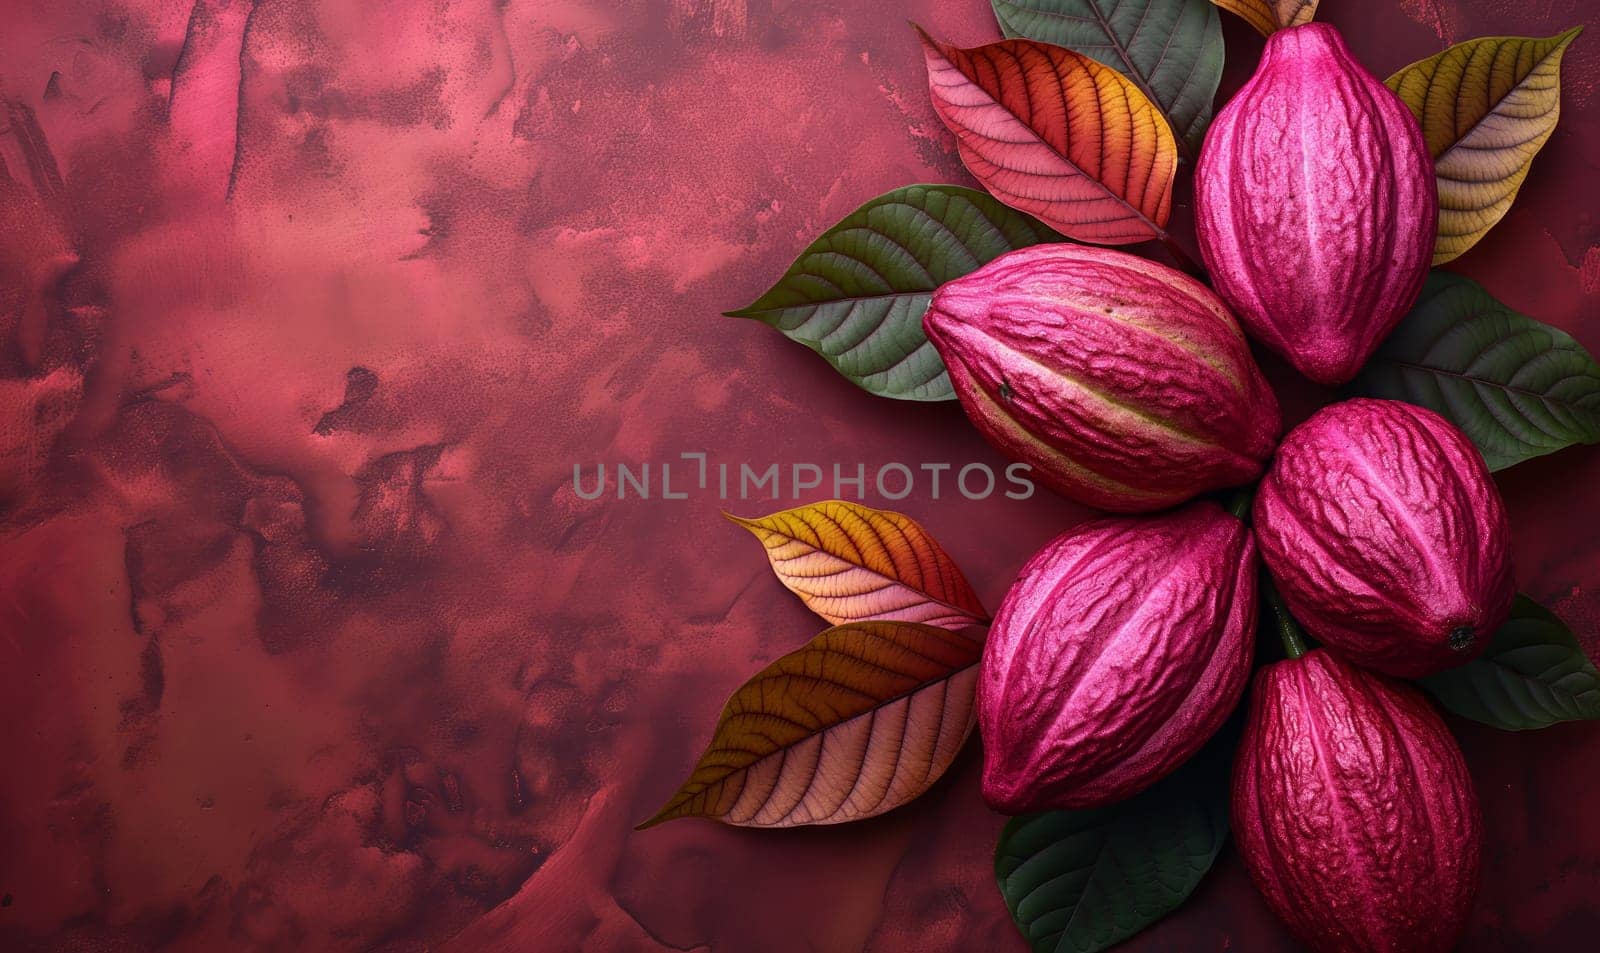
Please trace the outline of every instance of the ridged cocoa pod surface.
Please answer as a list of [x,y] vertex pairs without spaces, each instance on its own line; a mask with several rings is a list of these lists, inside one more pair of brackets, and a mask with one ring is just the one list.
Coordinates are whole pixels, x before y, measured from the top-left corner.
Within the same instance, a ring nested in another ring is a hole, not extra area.
[[994,809],[1011,814],[1058,808],[1089,808],[1119,801],[1156,782],[1197,751],[1234,710],[1247,680],[1257,611],[1255,544],[1243,523],[1211,502],[1196,502],[1176,511],[1152,517],[1107,517],[1080,525],[1051,542],[1027,563],[1001,605],[985,643],[978,693],[978,719],[984,747],[983,796]]
[[1240,327],[1211,290],[1172,269],[1129,254],[1096,247],[1058,244],[1036,246],[1006,254],[971,274],[940,287],[923,319],[927,335],[942,356],[964,411],[984,436],[1005,454],[1031,465],[1038,480],[1079,502],[1117,513],[1165,509],[1203,492],[1249,482],[1259,474],[1280,430],[1278,403],[1253,360]]
[[1398,401],[1356,399],[1325,407],[1288,434],[1260,487],[1254,505],[1254,526],[1263,559],[1292,613],[1312,635],[1358,664],[1399,677],[1418,677],[1465,663],[1480,654],[1509,613],[1515,594],[1509,551],[1509,530],[1501,497],[1479,452],[1459,430],[1431,410]]
[[1459,747],[1425,697],[1412,686],[1357,668],[1322,649],[1267,666],[1256,675],[1247,723],[1234,766],[1231,812],[1235,845],[1269,906],[1309,948],[1320,953],[1435,953],[1452,949],[1462,932],[1478,886],[1482,837],[1479,805]]
[[1201,252],[1216,288],[1249,331],[1314,381],[1334,386],[1349,381],[1416,300],[1430,264],[1437,233],[1438,203],[1434,165],[1411,110],[1357,61],[1332,25],[1312,23],[1272,34],[1255,73],[1212,123],[1196,167],[1196,228]]

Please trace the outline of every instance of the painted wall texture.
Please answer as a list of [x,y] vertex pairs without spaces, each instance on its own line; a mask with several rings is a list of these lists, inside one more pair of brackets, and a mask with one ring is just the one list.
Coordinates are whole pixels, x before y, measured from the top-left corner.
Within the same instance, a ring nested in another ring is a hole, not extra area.
[[[870,399],[809,352],[759,325],[718,316],[762,291],[811,237],[872,195],[909,182],[969,182],[929,104],[909,17],[966,46],[998,36],[985,0],[196,0],[0,1],[0,489],[0,947],[30,951],[413,950],[1022,951],[989,873],[1000,818],[981,807],[973,751],[922,801],[878,820],[840,828],[762,834],[688,820],[633,834],[693,763],[729,690],[821,627],[769,574],[758,545],[717,511],[767,512],[769,501],[579,499],[573,464],[660,462],[697,450],[729,463],[1002,463],[953,406]],[[1569,725],[1517,737],[1456,721],[1487,812],[1486,878],[1465,950],[1574,950],[1600,932],[1600,729]],[[1455,265],[1503,301],[1600,347],[1600,34],[1590,31],[1568,53],[1563,118],[1511,214]],[[1600,649],[1600,545],[1595,534],[1600,452],[1585,448],[1502,473],[1522,587],[1570,620],[1592,653]],[[1323,13],[1378,75],[1475,34],[1550,34],[1596,14],[1585,0],[1325,0]],[[969,502],[945,487],[938,502],[922,490],[899,505],[944,542],[992,608],[1025,558],[1085,512],[1050,495]],[[1294,950],[1228,854],[1194,899],[1128,950]],[[1262,41],[1230,18],[1227,94],[1248,74]],[[1327,397],[1266,360],[1293,420]]]

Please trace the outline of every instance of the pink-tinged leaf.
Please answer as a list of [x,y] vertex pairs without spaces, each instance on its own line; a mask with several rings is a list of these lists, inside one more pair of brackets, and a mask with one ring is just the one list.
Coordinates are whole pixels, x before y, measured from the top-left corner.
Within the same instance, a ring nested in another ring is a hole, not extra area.
[[1124,244],[1164,238],[1178,157],[1176,141],[1165,118],[1138,87],[1116,70],[1079,53],[1030,40],[1014,39],[966,50],[938,43],[919,30],[924,47],[933,106],[945,125],[956,135],[962,160],[975,177],[1000,201],[1033,215],[1070,238],[1103,244]]
[[904,515],[844,501],[833,500],[782,511],[758,519],[728,518],[751,531],[764,545],[776,576],[815,612],[830,623],[839,624],[875,619],[891,619],[956,628],[987,622],[989,616],[955,563],[936,541],[914,521]]

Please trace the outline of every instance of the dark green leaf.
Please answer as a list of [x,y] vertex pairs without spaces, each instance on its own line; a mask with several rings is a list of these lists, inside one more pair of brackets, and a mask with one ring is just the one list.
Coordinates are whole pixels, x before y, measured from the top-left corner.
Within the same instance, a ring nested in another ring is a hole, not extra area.
[[1213,102],[1224,64],[1224,44],[1217,10],[1209,0],[991,0],[998,22],[1006,36],[1019,36],[1072,49],[1120,71],[1136,83],[1166,117],[1187,158],[1194,160],[1213,113]]
[[1227,748],[1214,744],[1173,776],[1129,800],[1106,808],[1078,811],[1054,811],[1014,818],[1003,830],[996,852],[995,868],[1000,890],[1012,917],[1035,953],[1093,953],[1122,942],[1175,910],[1196,888],[1218,855],[1227,833]]
[[922,319],[932,293],[939,285],[969,273],[1006,252],[1034,244],[1062,240],[1059,235],[1026,214],[1010,209],[983,192],[951,185],[913,185],[889,192],[863,205],[810,244],[777,284],[751,305],[727,314],[760,320],[823,355],[841,374],[875,395],[914,400],[946,400],[955,397],[941,359],[923,332]]
[[1464,717],[1504,730],[1531,730],[1567,721],[1600,719],[1600,674],[1584,653],[1573,633],[1560,619],[1526,596],[1518,595],[1510,618],[1496,633],[1484,656],[1465,665],[1425,678],[1420,683],[1449,710]]
[[1497,470],[1577,444],[1600,443],[1600,365],[1568,334],[1507,308],[1469,278],[1437,270],[1430,274],[1417,305],[1385,342],[1350,387],[1358,394],[1409,401],[1437,411],[1461,428],[1482,451],[1491,469]]

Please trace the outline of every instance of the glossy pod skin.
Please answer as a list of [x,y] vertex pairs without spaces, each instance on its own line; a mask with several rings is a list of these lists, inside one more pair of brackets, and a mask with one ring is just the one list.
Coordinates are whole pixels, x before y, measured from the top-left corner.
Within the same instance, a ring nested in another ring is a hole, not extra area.
[[1256,675],[1245,732],[1235,760],[1231,812],[1235,843],[1252,877],[1272,909],[1309,948],[1320,953],[1441,953],[1452,948],[1462,933],[1479,881],[1482,832],[1479,805],[1460,749],[1426,698],[1410,685],[1356,668],[1322,648],[1266,667]]
[[1071,499],[1115,513],[1167,509],[1203,492],[1250,482],[1260,473],[1281,426],[1277,402],[1251,356],[1242,331],[1219,299],[1201,284],[1169,268],[1129,254],[1096,247],[1060,244],[1035,246],[1004,255],[975,272],[938,289],[923,320],[927,335],[943,358],[966,415],[992,444],[1013,458],[1030,464],[1037,479]]
[[1418,124],[1408,107],[1357,61],[1334,26],[1314,23],[1275,32],[1268,40],[1256,73],[1219,114],[1207,134],[1196,170],[1196,226],[1200,249],[1216,289],[1251,334],[1285,357],[1304,375],[1328,386],[1348,382],[1416,300],[1429,267],[1437,232],[1438,202],[1434,165]]
[[1052,541],[1026,564],[996,615],[985,646],[978,689],[978,721],[984,744],[983,796],[998,811],[1015,814],[1058,808],[1089,808],[1120,801],[1159,780],[1200,748],[1234,709],[1247,681],[1256,616],[1256,563],[1253,539],[1244,524],[1211,502],[1197,502],[1170,513],[1145,518],[1109,517],[1082,524]]
[[1359,399],[1327,406],[1288,434],[1261,484],[1254,505],[1254,526],[1262,557],[1292,613],[1311,634],[1357,664],[1398,677],[1418,677],[1465,663],[1480,654],[1508,615],[1515,595],[1507,520],[1501,498],[1479,452],[1459,430],[1431,410],[1396,401]]

